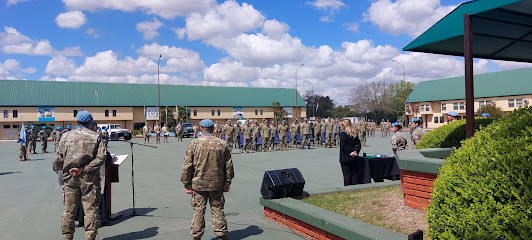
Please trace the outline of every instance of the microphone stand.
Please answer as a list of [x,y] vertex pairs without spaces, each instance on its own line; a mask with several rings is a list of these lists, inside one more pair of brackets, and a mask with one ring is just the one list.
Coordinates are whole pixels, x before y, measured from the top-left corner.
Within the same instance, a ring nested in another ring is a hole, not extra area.
[[130,144],[131,152],[131,160],[132,158],[131,164],[132,162],[131,169],[131,177],[132,187],[133,197],[132,202],[133,204],[132,217],[137,216],[146,216],[151,217],[154,215],[141,215],[137,214],[135,206],[136,202],[135,195],[134,174],[134,158],[133,145],[139,145],[147,147],[156,148],[158,147],[154,146],[139,143],[135,143],[130,141],[123,140],[119,140],[117,141],[125,142]]

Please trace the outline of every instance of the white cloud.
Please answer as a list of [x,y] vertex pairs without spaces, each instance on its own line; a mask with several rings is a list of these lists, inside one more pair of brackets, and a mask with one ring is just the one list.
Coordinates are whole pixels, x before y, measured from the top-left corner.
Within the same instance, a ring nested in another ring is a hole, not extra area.
[[159,16],[166,19],[172,19],[178,16],[185,16],[193,12],[201,11],[207,9],[217,2],[214,0],[181,0],[177,1],[157,0],[100,0],[96,1],[74,0],[63,0],[63,1],[68,9],[72,9],[92,11],[100,9],[105,9],[118,10],[126,12],[131,12],[140,10],[148,14]]
[[355,43],[349,42],[342,42],[342,48],[344,49],[344,53],[346,57],[353,61],[362,61],[377,62],[390,59],[394,56],[399,54],[399,50],[389,45],[381,46],[381,45],[374,47],[370,40],[361,40]]
[[241,33],[246,32],[261,27],[263,24],[265,17],[251,5],[244,3],[241,6],[233,0],[229,0],[203,13],[193,13],[186,17],[186,33],[189,40],[201,40],[214,45],[220,38],[225,39],[237,36]]
[[70,28],[75,29],[79,28],[86,23],[87,23],[87,19],[84,14],[80,11],[71,11],[63,13],[62,13],[58,15],[57,16],[55,20],[56,23],[59,27],[64,28]]
[[140,32],[142,32],[144,40],[151,40],[155,38],[160,35],[159,34],[158,29],[164,25],[155,17],[154,16],[152,21],[147,21],[141,22],[136,25],[136,29]]
[[99,76],[106,77],[121,76],[134,75],[146,72],[157,72],[157,63],[152,60],[145,57],[141,57],[134,59],[128,56],[121,60],[119,60],[116,53],[110,50],[107,51],[99,52],[94,56],[86,58],[84,64],[76,69],[74,74],[80,76]]
[[7,4],[7,6],[14,5],[20,2],[30,1],[32,0],[7,0],[6,6]]
[[52,58],[48,63],[45,70],[45,71],[48,75],[52,73],[57,76],[67,76],[73,74],[75,71],[75,65],[74,61],[63,56],[59,56]]
[[172,28],[172,29],[175,33],[177,37],[179,40],[183,40],[185,36],[186,30],[185,28]]
[[31,74],[36,72],[36,68],[22,68],[21,69],[20,64],[17,60],[13,59],[8,59],[3,62],[2,64],[0,61],[0,79],[14,79],[18,78],[10,74],[14,74],[18,76],[22,76],[22,74]]
[[380,30],[394,35],[405,34],[415,37],[419,36],[422,33],[454,9],[457,6],[442,6],[439,0],[425,0],[421,1],[417,0],[398,0],[394,1],[388,0],[378,0],[373,2],[366,12],[364,13],[365,21],[369,21],[378,26]]
[[359,31],[359,27],[358,23],[349,23],[345,24],[346,29],[353,32],[357,32]]
[[253,81],[257,79],[259,70],[258,68],[245,66],[242,62],[224,62],[220,63],[217,63],[210,66],[204,70],[204,80],[212,82],[240,82],[244,83]]
[[518,62],[503,61],[497,60],[492,61],[497,64],[501,70],[510,70],[524,68],[528,68],[532,67],[532,63]]
[[81,52],[79,47],[69,47],[62,50],[58,50],[54,48],[48,40],[33,40],[26,36],[20,33],[16,29],[9,27],[4,27],[4,32],[0,32],[0,47],[2,52],[6,54],[18,54],[29,55],[44,56],[42,55],[51,56],[61,55],[68,56],[79,56],[83,55]]
[[317,0],[312,2],[308,2],[306,3],[316,8],[317,9],[329,11],[337,11],[341,8],[346,6],[342,1],[336,0]]
[[322,16],[318,19],[322,22],[329,23],[333,22],[332,18],[328,16]]
[[99,38],[99,34],[97,33],[95,29],[91,28],[89,28],[85,33],[91,36],[96,39]]
[[269,37],[273,39],[279,39],[286,33],[290,30],[290,28],[286,23],[277,21],[278,20],[268,20],[266,21],[265,21],[263,26],[262,28],[262,32],[266,34]]
[[198,53],[191,50],[176,47],[162,46],[156,43],[152,43],[151,45],[145,45],[136,51],[141,56],[147,57],[154,60],[158,60],[158,59],[161,54],[161,58],[167,60],[165,66],[161,68],[161,71],[166,72],[179,72],[192,73],[202,71],[205,66]]

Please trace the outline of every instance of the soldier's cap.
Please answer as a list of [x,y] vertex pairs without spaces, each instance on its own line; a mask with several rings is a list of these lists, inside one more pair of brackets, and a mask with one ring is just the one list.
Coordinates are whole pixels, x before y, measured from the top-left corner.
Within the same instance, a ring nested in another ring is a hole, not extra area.
[[282,120],[282,122],[285,122],[285,120]]
[[78,129],[79,127],[80,126],[76,126],[75,129]]
[[227,119],[227,122],[231,122],[230,118],[228,121]]
[[199,124],[200,124],[201,127],[205,128],[209,128],[214,127],[214,122],[212,120],[208,119],[204,119],[202,120],[201,120]]
[[76,117],[78,122],[85,123],[89,123],[93,121],[93,117],[92,116],[88,111],[84,110],[78,113]]
[[46,126],[42,126],[42,129],[46,129]]
[[54,129],[59,130],[61,128],[58,126]]
[[459,115],[458,114],[456,111],[452,111],[448,112],[448,115],[451,116],[455,117]]
[[31,125],[30,128],[33,128],[34,126],[35,125]]
[[101,130],[101,127],[98,127],[98,130]]
[[480,115],[483,117],[488,117],[492,116],[488,113],[484,113]]
[[109,127],[104,127],[104,130],[107,130],[108,128]]
[[71,126],[69,125],[66,126],[67,129],[71,129]]
[[400,126],[400,123],[396,122],[394,123],[393,124],[392,122],[391,127],[397,126]]
[[410,122],[418,122],[421,120],[418,118],[412,118]]

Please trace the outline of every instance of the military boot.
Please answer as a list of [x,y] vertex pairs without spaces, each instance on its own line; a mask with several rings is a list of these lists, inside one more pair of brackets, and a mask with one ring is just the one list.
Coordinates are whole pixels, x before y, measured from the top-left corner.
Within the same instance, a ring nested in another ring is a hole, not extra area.
[[228,240],[230,239],[225,236],[220,236],[222,237],[218,237],[218,240]]

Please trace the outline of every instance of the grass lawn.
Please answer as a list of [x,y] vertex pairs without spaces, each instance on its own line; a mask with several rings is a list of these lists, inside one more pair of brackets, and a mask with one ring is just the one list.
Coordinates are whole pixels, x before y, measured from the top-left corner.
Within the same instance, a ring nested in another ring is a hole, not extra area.
[[342,192],[318,195],[314,195],[303,200],[304,202],[347,216],[396,232],[406,235],[410,234],[419,229],[423,230],[424,234],[424,239],[427,239],[427,231],[426,212],[410,209],[404,205],[400,186],[394,186],[392,187],[378,188],[355,191]]

